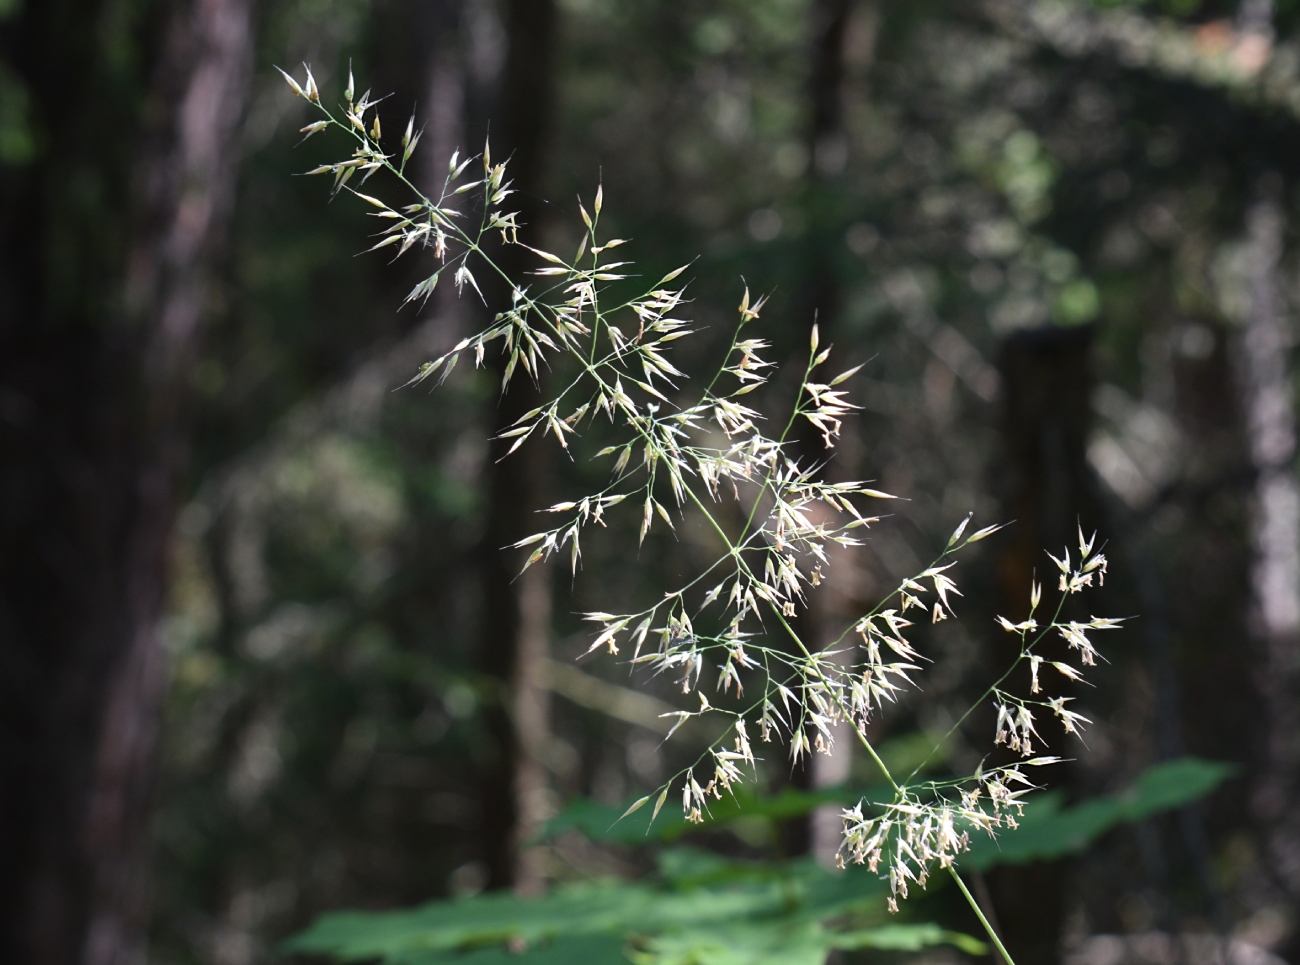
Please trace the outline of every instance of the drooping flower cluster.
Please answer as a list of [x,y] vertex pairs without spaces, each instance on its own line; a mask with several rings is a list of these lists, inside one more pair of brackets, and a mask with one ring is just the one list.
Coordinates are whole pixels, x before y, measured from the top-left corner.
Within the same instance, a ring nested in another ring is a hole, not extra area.
[[[875,869],[884,861],[891,886],[890,908],[897,911],[897,898],[907,898],[910,881],[923,887],[935,866],[947,869],[969,845],[971,830],[994,834],[998,828],[1015,827],[1022,796],[1036,787],[1020,768],[1056,763],[1058,756],[1033,756],[1043,739],[1037,732],[1034,709],[1047,709],[1060,719],[1066,734],[1078,734],[1088,719],[1064,706],[1074,698],[1063,696],[1039,698],[1044,686],[1039,674],[1044,663],[1070,682],[1083,680],[1081,669],[1041,653],[1057,638],[1065,641],[1066,651],[1078,651],[1081,664],[1093,665],[1097,652],[1087,632],[1117,628],[1121,620],[1093,617],[1086,623],[1059,619],[1066,598],[1091,585],[1094,574],[1103,581],[1107,566],[1105,555],[1094,551],[1094,539],[1087,539],[1079,532],[1079,563],[1072,565],[1068,549],[1056,563],[1061,572],[1060,597],[1054,616],[1041,627],[1036,616],[1043,599],[1040,585],[1031,586],[1029,617],[1017,624],[999,615],[997,624],[1019,637],[1019,655],[988,692],[996,714],[994,745],[1004,745],[1028,760],[986,772],[981,769],[968,779],[926,784],[921,789],[896,784],[894,800],[877,806],[875,816],[864,816],[865,801],[843,812],[845,835],[839,858]],[[1004,688],[1005,683],[1019,664],[1027,662],[1030,672],[1030,698],[1016,696]],[[894,633],[884,639],[902,657],[915,655]],[[879,659],[879,647],[868,646],[869,659]]]
[[[1116,627],[1117,620],[1059,621],[1061,606],[1041,629],[1036,619],[1042,588],[1033,585],[1029,618],[1019,623],[998,619],[1021,643],[1011,667],[988,692],[997,713],[994,741],[1031,760],[944,782],[896,782],[865,735],[879,709],[913,686],[924,660],[908,636],[911,610],[936,622],[955,617],[954,554],[996,531],[994,525],[965,536],[969,517],[958,526],[933,564],[909,578],[825,649],[811,648],[790,624],[830,566],[829,548],[859,546],[862,530],[879,521],[866,506],[891,497],[863,482],[831,483],[798,457],[788,437],[797,419],[807,420],[831,449],[854,407],[843,386],[861,366],[819,381],[831,351],[811,326],[808,363],[785,431],[771,436],[743,397],[766,383],[774,366],[762,356],[770,344],[748,334],[764,305],[745,291],[725,361],[706,389],[692,395],[673,359],[673,342],[693,334],[678,268],[632,298],[608,304],[607,287],[631,277],[630,262],[606,260],[625,240],[600,238],[603,193],[597,189],[591,210],[578,206],[586,229],[573,259],[528,247],[538,260],[530,283],[510,278],[511,303],[482,330],[421,367],[408,384],[446,378],[467,352],[480,365],[491,347],[504,355],[502,389],[521,372],[533,379],[552,369],[548,398],[501,433],[515,451],[530,437],[551,434],[563,449],[602,419],[617,438],[595,455],[610,462],[603,490],[547,508],[558,522],[513,544],[530,550],[524,569],[566,552],[573,571],[582,563],[582,535],[625,502],[637,507],[640,541],[659,523],[672,529],[686,519],[715,533],[725,548],[719,557],[643,611],[585,613],[596,630],[588,652],[626,653],[631,665],[673,680],[699,707],[674,711],[670,734],[688,720],[707,714],[731,718],[727,734],[657,793],[654,817],[678,785],[686,818],[702,822],[711,804],[757,768],[749,727],[764,741],[787,741],[791,759],[831,751],[839,723],[847,727],[894,787],[893,800],[845,809],[842,860],[885,871],[891,884],[890,907],[968,848],[971,833],[1014,827],[1022,796],[1034,787],[1019,768],[1050,763],[1057,758],[1036,756],[1036,711],[1050,710],[1072,734],[1088,721],[1067,707],[1069,696],[1041,697],[1044,665],[1073,682],[1083,675],[1067,658],[1092,666],[1097,655],[1088,633]],[[334,190],[355,193],[384,224],[376,248],[430,250],[438,267],[411,290],[407,301],[426,300],[449,268],[456,286],[482,295],[475,270],[501,274],[485,245],[490,240],[519,245],[517,214],[502,208],[511,194],[505,163],[493,164],[487,146],[479,158],[452,157],[437,200],[422,195],[403,174],[420,135],[409,121],[399,151],[385,151],[376,105],[349,80],[339,118],[324,106],[309,71],[306,85],[285,77],[324,117],[302,129],[309,136],[331,127],[347,133],[355,144],[351,156],[311,171],[334,176]],[[1079,563],[1059,559],[1061,600],[1105,579],[1106,561],[1080,533]],[[353,188],[383,170],[410,195],[397,206]],[[1013,669],[1026,661],[1031,673],[1030,697],[1017,697],[1002,687]],[[1066,642],[1062,660],[1043,653],[1052,630]],[[704,691],[710,682],[723,707],[712,704]]]

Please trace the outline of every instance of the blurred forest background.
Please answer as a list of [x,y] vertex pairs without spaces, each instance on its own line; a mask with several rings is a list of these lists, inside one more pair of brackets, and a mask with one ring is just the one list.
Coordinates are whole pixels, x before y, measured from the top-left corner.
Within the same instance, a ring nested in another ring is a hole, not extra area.
[[[397,310],[421,266],[358,253],[373,225],[302,172],[323,160],[318,140],[297,146],[310,115],[272,68],[309,62],[331,103],[352,67],[397,128],[413,107],[423,128],[416,178],[433,189],[456,147],[509,157],[530,239],[567,252],[581,236],[574,198],[603,182],[607,222],[651,276],[692,260],[693,318],[725,338],[743,285],[773,294],[762,323],[778,357],[800,367],[814,316],[844,364],[869,363],[852,385],[862,406],[828,472],[906,497],[820,597],[812,632],[859,611],[932,556],[961,517],[1016,522],[961,565],[966,619],[930,631],[938,671],[878,724],[881,739],[947,730],[944,697],[977,694],[999,646],[992,615],[1024,616],[1029,578],[1082,527],[1098,530],[1115,565],[1098,613],[1135,615],[1077,706],[1097,723],[1052,780],[1077,798],[1117,789],[1150,764],[1189,753],[1240,765],[1235,778],[1201,805],[1113,832],[1080,858],[990,873],[988,898],[1021,965],[1060,960],[1093,935],[1116,935],[1107,965],[1129,961],[1125,936],[1217,931],[1300,961],[1300,521],[1293,394],[1300,217],[1300,7],[1289,0],[213,0],[3,0],[0,4],[0,960],[39,963],[265,963],[277,942],[330,908],[390,908],[441,896],[636,870],[637,854],[570,835],[528,846],[540,826],[576,795],[614,804],[649,791],[695,752],[690,734],[661,747],[667,693],[616,666],[575,663],[589,640],[576,615],[593,601],[653,591],[656,573],[675,573],[693,538],[648,540],[634,569],[619,529],[591,548],[576,580],[498,552],[588,470],[536,447],[500,464],[486,438],[528,404],[522,393],[497,403],[495,372],[463,367],[438,391],[391,391],[482,320],[481,308],[444,288],[421,309]],[[869,782],[866,764],[845,751],[771,780],[805,786]],[[785,851],[834,852],[835,814],[786,828]],[[955,766],[973,767],[982,751],[957,741],[945,749]],[[779,407],[799,376],[792,370],[762,404]]]

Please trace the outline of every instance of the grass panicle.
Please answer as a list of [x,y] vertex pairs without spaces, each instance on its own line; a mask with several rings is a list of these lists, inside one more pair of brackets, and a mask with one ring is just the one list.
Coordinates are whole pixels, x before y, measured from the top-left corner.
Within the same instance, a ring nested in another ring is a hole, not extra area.
[[[969,517],[957,527],[935,560],[853,621],[831,645],[818,648],[801,638],[791,622],[828,574],[831,546],[855,547],[878,518],[876,507],[893,497],[864,482],[829,482],[798,456],[791,434],[800,419],[812,425],[828,450],[836,446],[845,418],[857,410],[846,386],[859,367],[828,373],[831,351],[814,324],[799,393],[780,434],[768,434],[763,417],[743,398],[769,381],[775,366],[764,356],[771,346],[756,331],[765,300],[744,291],[726,358],[702,390],[674,363],[674,341],[695,335],[678,269],[626,300],[609,300],[609,285],[634,277],[633,263],[620,257],[625,240],[601,234],[602,190],[589,209],[578,205],[586,233],[572,259],[524,244],[505,162],[494,163],[488,145],[478,157],[452,156],[438,197],[425,196],[404,173],[419,136],[412,117],[397,147],[386,149],[376,104],[350,84],[337,110],[324,105],[310,71],[304,84],[285,74],[292,89],[321,113],[305,135],[334,129],[350,141],[351,154],[308,173],[332,177],[332,191],[353,193],[381,224],[373,250],[431,252],[436,268],[409,292],[406,302],[426,302],[446,273],[460,293],[483,299],[480,278],[494,277],[510,291],[510,305],[481,330],[420,367],[407,385],[445,380],[464,357],[481,366],[490,351],[503,355],[502,392],[513,379],[553,372],[544,401],[500,433],[512,453],[534,436],[550,435],[563,450],[595,420],[605,420],[616,441],[595,454],[609,466],[602,490],[547,507],[551,523],[513,545],[530,549],[523,568],[560,556],[574,572],[581,565],[583,536],[615,512],[631,512],[640,538],[691,513],[715,533],[726,551],[644,610],[584,613],[594,632],[588,652],[621,656],[635,668],[676,681],[686,706],[670,714],[673,729],[706,714],[726,721],[725,733],[692,764],[636,803],[630,812],[655,799],[654,816],[675,790],[688,820],[701,822],[711,803],[757,773],[756,743],[784,743],[792,760],[831,751],[843,723],[892,787],[892,798],[846,807],[838,862],[864,865],[888,879],[890,910],[939,870],[953,873],[973,836],[1016,826],[1025,795],[1037,788],[1033,770],[1059,760],[1044,753],[1039,727],[1052,718],[1070,735],[1089,723],[1053,685],[1081,680],[1098,655],[1092,637],[1119,624],[1117,619],[1064,620],[1065,600],[1105,581],[1107,558],[1080,531],[1077,556],[1052,557],[1059,570],[1055,604],[1045,603],[1040,584],[1031,585],[1029,616],[1016,624],[1000,616],[997,623],[1017,642],[1017,652],[980,702],[991,702],[997,718],[989,749],[1003,745],[1021,760],[943,781],[891,774],[866,734],[881,707],[916,685],[927,660],[908,636],[915,619],[957,619],[956,556],[999,529],[992,525],[967,534]],[[524,246],[536,261],[527,279],[507,277],[491,250],[497,243]],[[401,200],[389,201],[361,189],[381,171]],[[1029,694],[1011,693],[1008,679],[1024,663],[1030,670]],[[952,732],[965,723],[975,706],[959,714]]]

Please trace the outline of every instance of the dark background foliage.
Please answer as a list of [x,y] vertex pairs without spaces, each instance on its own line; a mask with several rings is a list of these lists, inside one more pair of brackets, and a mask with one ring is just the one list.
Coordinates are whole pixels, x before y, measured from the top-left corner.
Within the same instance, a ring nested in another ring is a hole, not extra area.
[[[498,370],[462,368],[437,392],[391,390],[485,318],[482,306],[447,291],[398,311],[421,266],[358,253],[373,227],[362,210],[300,173],[326,150],[295,132],[311,118],[272,68],[310,62],[327,101],[354,75],[385,100],[384,127],[423,124],[416,180],[435,187],[453,149],[509,156],[530,238],[564,252],[580,237],[575,201],[603,183],[607,222],[649,276],[691,261],[691,312],[708,334],[684,352],[695,372],[710,368],[743,286],[772,295],[762,325],[784,367],[761,402],[772,413],[789,401],[814,317],[845,365],[869,362],[853,388],[863,408],[826,471],[907,497],[861,552],[844,558],[803,629],[818,639],[928,558],[963,516],[1016,523],[961,565],[963,617],[926,633],[937,664],[924,689],[883,716],[879,737],[942,732],[997,665],[993,615],[1023,616],[1029,579],[1082,527],[1099,531],[1115,564],[1098,612],[1136,614],[1077,703],[1096,724],[1054,779],[1076,799],[1117,789],[1152,763],[1190,753],[1240,765],[1238,776],[1203,804],[1112,832],[1083,857],[991,873],[984,887],[1021,965],[1078,954],[1088,936],[1219,931],[1294,960],[1299,869],[1300,507],[1294,469],[1294,355],[1300,41],[1295,4],[1278,0],[983,0],[969,4],[840,0],[6,0],[0,11],[0,959],[19,963],[265,963],[275,943],[329,908],[394,906],[491,887],[519,887],[645,868],[645,854],[564,835],[538,847],[529,838],[572,796],[614,803],[648,791],[693,753],[699,734],[662,746],[661,691],[612,663],[572,663],[588,645],[577,612],[656,592],[657,580],[712,549],[702,532],[650,539],[629,567],[632,530],[617,524],[588,547],[580,573],[528,571],[498,548],[526,534],[532,509],[594,481],[588,465],[530,445],[503,463],[486,438],[530,405],[525,387],[497,400]],[[722,851],[826,851],[834,817],[792,822],[778,840],[711,839]],[[802,772],[771,766],[770,787],[871,781],[866,762],[843,755]],[[982,718],[944,753],[955,768],[979,761],[992,723]]]

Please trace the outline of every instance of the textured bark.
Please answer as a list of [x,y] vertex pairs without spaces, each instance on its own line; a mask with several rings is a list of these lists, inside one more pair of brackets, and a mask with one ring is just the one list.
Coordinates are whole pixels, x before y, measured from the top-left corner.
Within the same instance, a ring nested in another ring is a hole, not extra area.
[[1267,739],[1254,804],[1267,836],[1266,852],[1273,871],[1290,896],[1300,895],[1300,823],[1295,814],[1300,753],[1300,710],[1296,696],[1300,675],[1300,494],[1295,473],[1296,432],[1292,378],[1288,363],[1291,336],[1283,295],[1280,264],[1285,224],[1277,178],[1265,178],[1246,219],[1247,238],[1242,258],[1250,297],[1242,334],[1241,379],[1249,452],[1255,475],[1251,528],[1254,558],[1251,570],[1253,631],[1263,649],[1259,680],[1267,721]]
[[[466,114],[467,84],[465,58],[462,52],[465,45],[462,28],[463,2],[456,0],[440,4],[431,27],[429,64],[425,102],[429,105],[424,137],[424,147],[420,150],[425,193],[434,196],[440,191],[447,175],[447,162],[454,152],[468,149]],[[444,286],[437,291],[445,294],[450,286]]]
[[[1021,331],[1007,339],[1000,361],[1004,399],[1004,515],[1015,520],[998,561],[999,611],[1017,622],[1027,616],[1029,589],[1035,571],[1044,580],[1044,548],[1059,553],[1064,546],[1075,546],[1078,525],[1088,534],[1098,525],[1099,517],[1092,496],[1085,450],[1091,421],[1090,327],[1067,329],[1053,327]],[[1058,960],[1064,904],[1064,875],[1060,864],[1039,863],[998,870],[988,876],[988,887],[1006,945],[1018,965],[1044,965]]]
[[[811,160],[803,190],[810,228],[803,247],[803,289],[795,323],[802,336],[793,338],[791,366],[801,371],[806,359],[809,330],[815,322],[825,328],[831,322],[840,300],[839,286],[826,253],[826,211],[824,173],[834,173],[819,159],[842,152],[846,138],[842,129],[845,26],[854,0],[816,0],[809,9],[806,143]],[[812,852],[825,858],[838,848],[838,822],[829,808],[783,822],[781,847],[788,856]],[[816,754],[792,765],[789,779],[795,787],[808,788],[839,783],[849,770],[848,728],[840,728],[831,756]],[[825,644],[827,617],[822,594],[809,592],[806,606],[791,623],[806,647],[815,652]],[[824,460],[827,454],[821,436],[811,424],[800,419],[794,429],[800,462],[807,466]]]
[[[532,531],[534,511],[541,507],[544,471],[543,443],[535,439],[504,460],[509,441],[493,442],[487,469],[488,515],[483,545],[484,621],[481,654],[485,672],[496,681],[497,693],[488,708],[488,723],[496,754],[486,769],[482,798],[483,848],[490,886],[533,890],[540,884],[536,869],[520,859],[520,844],[535,830],[546,782],[538,756],[545,741],[547,702],[544,666],[550,622],[549,587],[545,567],[534,567],[516,581],[521,560],[501,549]],[[542,218],[541,192],[553,102],[553,69],[557,12],[553,0],[510,0],[504,6],[509,47],[492,132],[494,156],[510,158],[510,176],[518,193],[513,196],[527,235],[536,240]],[[539,403],[540,390],[520,371],[499,403],[494,416],[494,436]],[[519,278],[524,267],[518,248],[501,249],[500,262],[508,277]],[[499,382],[506,360],[496,358],[492,369]],[[497,300],[508,299],[508,293],[497,292]]]
[[1022,620],[1028,609],[1028,590],[1033,572],[1042,569],[1045,548],[1056,552],[1077,542],[1077,526],[1090,533],[1100,522],[1091,490],[1086,448],[1091,419],[1090,397],[1092,386],[1089,358],[1092,328],[1049,328],[1021,331],[1007,340],[1001,358],[1005,411],[1004,434],[1006,458],[1002,495],[1007,517],[1016,521],[1010,532],[1010,546],[1000,559],[999,581],[1004,612],[1009,618]]
[[[810,160],[805,187],[805,200],[810,226],[804,252],[805,287],[801,312],[809,321],[820,319],[823,327],[833,322],[841,300],[840,286],[828,249],[837,241],[842,213],[835,209],[827,180],[844,168],[847,160],[847,137],[843,127],[844,111],[845,48],[847,31],[857,0],[815,0],[809,11],[809,74],[807,88],[807,118],[806,139]],[[807,442],[801,441],[801,449],[821,451],[820,435],[810,428],[806,432]],[[803,351],[806,343],[796,343],[796,351]]]
[[[834,269],[833,246],[839,243],[843,214],[836,206],[830,179],[844,167],[848,154],[848,138],[844,126],[849,31],[855,17],[874,20],[877,5],[853,0],[817,0],[810,9],[810,68],[807,91],[807,145],[811,159],[805,189],[810,232],[805,247],[805,290],[801,316],[827,329],[834,325],[842,300],[841,283]],[[827,628],[842,615],[844,570],[853,566],[852,553],[836,552],[829,578],[840,583],[809,595],[809,609],[799,617],[798,628],[806,644],[815,649],[827,645],[833,635]],[[842,836],[842,822],[837,808],[826,807],[815,810],[805,822],[793,822],[787,833],[787,848],[793,852],[809,850],[824,864],[832,863]],[[852,762],[853,731],[846,725],[839,725],[831,752],[812,756],[805,773],[795,770],[795,782],[817,787],[829,787],[847,782]],[[810,423],[798,426],[801,461],[807,465],[824,460],[827,454],[819,433]],[[858,70],[866,70],[872,51],[859,51]],[[806,341],[795,345],[796,352],[805,351]]]
[[[115,99],[97,46],[99,15],[82,4],[33,4],[17,26],[12,51],[46,129],[49,151],[22,175],[23,193],[7,192],[0,241],[5,311],[0,321],[0,397],[7,401],[0,423],[0,633],[6,665],[3,776],[0,786],[0,852],[6,871],[0,895],[0,960],[18,963],[114,965],[144,960],[146,829],[162,675],[156,630],[164,598],[167,549],[184,451],[184,398],[202,313],[204,270],[230,201],[233,130],[241,109],[248,59],[248,12],[245,0],[200,0],[153,12],[174,24],[155,69],[138,68],[137,85],[153,74],[146,106],[162,123],[142,124],[139,104]],[[105,186],[102,207],[69,209],[66,196],[78,178]],[[61,217],[72,217],[81,251],[58,250],[69,226]],[[136,156],[114,156],[108,140],[144,149]],[[130,281],[123,296],[122,271],[128,262]]]

